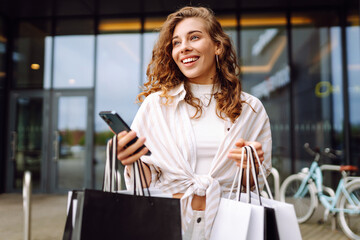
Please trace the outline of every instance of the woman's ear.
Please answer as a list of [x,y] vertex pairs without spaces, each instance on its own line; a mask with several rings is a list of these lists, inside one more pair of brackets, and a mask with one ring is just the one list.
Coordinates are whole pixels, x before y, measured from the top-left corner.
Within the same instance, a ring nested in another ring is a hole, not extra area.
[[218,42],[215,47],[215,55],[220,55],[222,52],[222,46],[220,42]]

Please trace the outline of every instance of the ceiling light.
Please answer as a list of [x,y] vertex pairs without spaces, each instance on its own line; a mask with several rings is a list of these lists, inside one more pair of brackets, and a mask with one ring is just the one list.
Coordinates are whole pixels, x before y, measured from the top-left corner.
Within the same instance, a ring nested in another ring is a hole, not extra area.
[[31,64],[31,69],[35,70],[39,70],[40,69],[40,65],[36,63],[32,63],[34,64]]

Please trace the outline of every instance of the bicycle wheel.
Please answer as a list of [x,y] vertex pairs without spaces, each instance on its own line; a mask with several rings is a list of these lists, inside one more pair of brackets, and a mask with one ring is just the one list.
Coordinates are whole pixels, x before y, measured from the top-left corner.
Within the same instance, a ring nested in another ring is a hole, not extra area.
[[337,216],[339,224],[342,230],[349,238],[354,239],[360,239],[360,212],[359,214],[360,208],[360,180],[356,180],[346,184],[345,188],[349,194],[351,200],[343,193],[338,203],[338,208],[348,210],[354,213],[349,213],[342,211],[339,212]]
[[313,182],[308,183],[305,187],[302,194],[299,194],[299,196],[294,196],[298,191],[300,186],[306,175],[296,174],[292,175],[285,179],[280,189],[280,200],[289,204],[293,204],[297,218],[298,222],[302,223],[306,221],[311,217],[315,210],[318,204],[318,200],[316,194],[316,188]]

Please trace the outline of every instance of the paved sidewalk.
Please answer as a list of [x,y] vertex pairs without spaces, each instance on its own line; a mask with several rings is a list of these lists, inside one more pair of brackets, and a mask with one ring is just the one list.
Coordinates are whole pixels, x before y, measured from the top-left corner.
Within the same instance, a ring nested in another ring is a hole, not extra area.
[[[67,195],[56,195],[34,194],[32,196],[32,222],[31,231],[32,240],[58,240],[62,238],[66,216]],[[24,229],[22,205],[22,196],[19,194],[0,194],[0,240],[20,240],[24,239],[23,233]],[[332,230],[330,222],[323,224],[318,224],[316,216],[308,223],[300,225],[301,232],[304,240],[317,240],[321,239],[332,240],[344,240],[349,239],[339,230]],[[321,216],[320,212],[317,216]]]
[[[32,213],[31,240],[58,240],[62,238],[66,217],[66,213],[67,195],[55,195],[33,194],[32,197]],[[0,194],[0,240],[24,240],[24,219],[22,199],[22,194]]]

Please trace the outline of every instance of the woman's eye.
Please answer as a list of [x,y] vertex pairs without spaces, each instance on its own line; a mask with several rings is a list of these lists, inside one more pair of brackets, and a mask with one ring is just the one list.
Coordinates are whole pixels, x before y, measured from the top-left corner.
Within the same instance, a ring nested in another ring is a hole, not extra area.
[[181,42],[177,41],[173,41],[173,46],[175,46],[179,44]]
[[199,39],[199,37],[195,35],[193,36],[191,36],[191,40],[195,40]]

